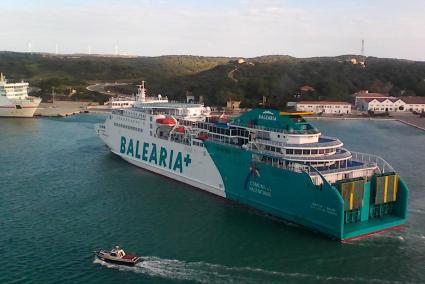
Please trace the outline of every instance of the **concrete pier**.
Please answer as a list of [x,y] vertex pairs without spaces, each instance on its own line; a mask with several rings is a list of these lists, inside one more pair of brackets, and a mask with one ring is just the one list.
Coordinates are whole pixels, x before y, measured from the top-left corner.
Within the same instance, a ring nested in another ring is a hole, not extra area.
[[410,113],[395,113],[391,116],[395,119],[401,122],[411,126],[425,131],[425,117],[421,117],[418,115],[417,115]]
[[72,115],[80,113],[88,112],[87,106],[91,105],[96,104],[91,102],[85,102],[63,101],[56,101],[53,103],[41,103],[37,109],[34,115],[36,116],[55,117],[60,117]]
[[392,113],[387,117],[368,117],[357,115],[331,116],[333,115],[321,116],[315,116],[307,117],[307,119],[320,120],[334,119],[339,120],[389,120],[398,121],[405,124],[416,128],[425,131],[425,118],[422,118],[418,115],[408,112],[404,113],[401,112],[397,113]]

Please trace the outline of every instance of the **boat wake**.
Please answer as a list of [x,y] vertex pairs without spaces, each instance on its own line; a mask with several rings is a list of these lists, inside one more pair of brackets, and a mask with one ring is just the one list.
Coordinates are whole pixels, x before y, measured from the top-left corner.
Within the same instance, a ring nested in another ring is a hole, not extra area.
[[[107,263],[95,258],[94,263],[100,264],[106,267],[122,271],[126,271],[144,274],[153,277],[157,277],[181,281],[192,281],[200,283],[279,283],[290,282],[291,280],[322,281],[333,283],[357,283],[366,279],[357,278],[343,277],[325,276],[302,273],[291,273],[271,271],[256,268],[246,267],[229,267],[227,266],[202,262],[188,262],[170,259],[164,259],[152,256],[141,257],[142,261],[133,267],[126,266]],[[372,283],[395,283],[377,279],[367,279]]]

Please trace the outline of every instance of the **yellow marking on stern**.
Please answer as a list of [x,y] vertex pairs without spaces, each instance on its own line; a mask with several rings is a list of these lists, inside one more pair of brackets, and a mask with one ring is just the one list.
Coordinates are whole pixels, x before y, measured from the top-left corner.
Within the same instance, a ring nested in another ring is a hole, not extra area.
[[350,198],[350,210],[354,209],[353,208],[354,190],[354,182],[351,182]]
[[388,202],[387,201],[388,187],[388,176],[385,176],[384,183],[384,203]]
[[393,201],[396,201],[396,197],[398,188],[398,177],[396,174],[394,177],[393,197]]

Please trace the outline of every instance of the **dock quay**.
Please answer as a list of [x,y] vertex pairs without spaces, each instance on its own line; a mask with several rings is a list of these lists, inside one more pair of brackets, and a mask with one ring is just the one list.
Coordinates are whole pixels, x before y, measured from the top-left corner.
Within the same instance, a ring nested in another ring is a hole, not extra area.
[[344,116],[330,116],[332,115],[324,116],[312,116],[308,119],[317,120],[380,120],[397,121],[418,129],[425,131],[425,118],[422,118],[418,115],[410,113],[391,113],[391,115],[387,117],[370,117],[350,115]]
[[88,102],[62,101],[56,101],[53,103],[41,103],[35,112],[34,116],[49,117],[61,117],[73,115],[81,113],[89,113],[88,106],[98,103]]

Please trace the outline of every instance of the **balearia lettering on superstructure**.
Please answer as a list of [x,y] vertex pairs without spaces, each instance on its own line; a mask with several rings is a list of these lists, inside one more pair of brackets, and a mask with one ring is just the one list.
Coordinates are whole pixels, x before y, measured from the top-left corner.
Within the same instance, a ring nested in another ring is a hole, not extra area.
[[267,111],[262,112],[264,113],[259,114],[259,119],[267,120],[276,121],[276,117],[273,112]]
[[169,151],[164,147],[159,147],[154,143],[150,143],[142,142],[138,140],[128,139],[121,135],[120,153],[129,156],[136,158],[143,161],[147,162],[182,173],[183,171],[183,166],[188,167],[191,163],[191,159],[189,153],[183,158],[182,152],[174,152],[174,150]]

